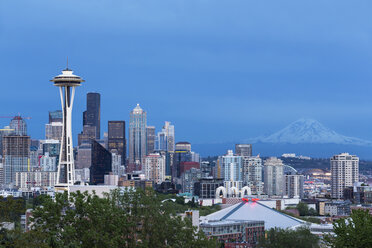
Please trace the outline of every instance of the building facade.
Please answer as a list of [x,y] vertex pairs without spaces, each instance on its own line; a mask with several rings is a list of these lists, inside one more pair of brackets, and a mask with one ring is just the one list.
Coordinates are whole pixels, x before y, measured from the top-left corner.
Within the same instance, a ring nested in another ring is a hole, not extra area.
[[83,126],[89,126],[94,127],[95,131],[94,139],[98,140],[99,138],[100,140],[100,94],[98,93],[92,93],[92,92],[87,94],[87,109],[83,114]]
[[266,159],[264,162],[264,192],[270,196],[283,196],[284,190],[284,181],[283,168],[284,166],[282,160],[274,157],[273,157]]
[[285,190],[284,194],[290,198],[298,198],[302,199],[303,198],[304,190],[304,176],[302,175],[295,174],[293,175],[285,175]]
[[27,134],[27,125],[24,119],[20,116],[15,116],[11,121],[9,126],[11,127],[9,128],[14,130],[14,134],[17,135],[22,136],[26,136]]
[[108,124],[108,149],[111,153],[115,153],[121,156],[121,164],[125,166],[126,158],[126,146],[125,125],[125,121],[109,121]]
[[354,183],[359,181],[359,159],[356,155],[351,155],[348,153],[341,153],[341,154],[333,156],[330,161],[331,165],[331,194],[332,198],[341,199],[343,198],[343,192],[346,187],[351,187]]
[[23,189],[29,189],[33,187],[52,187],[56,184],[57,180],[57,172],[55,171],[33,171],[31,172],[16,172],[16,178],[15,185],[20,188]]
[[228,150],[227,154],[219,157],[219,161],[221,168],[221,175],[225,180],[226,181],[243,181],[243,157],[234,155],[232,150]]
[[99,184],[104,184],[104,176],[111,173],[112,171],[112,156],[110,152],[106,149],[101,144],[94,140],[92,140],[92,147],[91,162],[92,164],[90,168],[90,184],[96,185]]
[[16,136],[7,136],[3,137],[4,170],[4,183],[7,184],[11,183],[15,183],[16,177],[16,172],[25,172],[29,170],[30,143],[30,136],[20,136],[14,135]]
[[143,171],[147,180],[152,181],[156,184],[159,184],[165,181],[165,157],[161,155],[158,153],[153,153],[146,156]]
[[63,124],[62,122],[53,122],[45,125],[45,138],[48,140],[57,140],[61,141],[62,140],[62,136]]
[[130,114],[129,133],[129,164],[142,164],[147,153],[146,150],[146,136],[147,116],[146,112],[138,105],[132,110]]
[[200,199],[212,199],[216,198],[216,191],[218,187],[224,186],[224,182],[223,179],[209,178],[201,178],[199,181],[194,184],[194,194],[198,196],[199,196]]
[[146,129],[146,147],[147,155],[154,153],[155,149],[155,127],[153,126],[147,126]]
[[261,158],[257,156],[258,157],[243,157],[243,181],[244,185],[249,186],[251,189],[252,194],[262,194],[263,192],[263,184],[262,173],[263,171],[262,160]]
[[236,144],[235,147],[235,154],[239,156],[249,157],[252,156],[252,144]]

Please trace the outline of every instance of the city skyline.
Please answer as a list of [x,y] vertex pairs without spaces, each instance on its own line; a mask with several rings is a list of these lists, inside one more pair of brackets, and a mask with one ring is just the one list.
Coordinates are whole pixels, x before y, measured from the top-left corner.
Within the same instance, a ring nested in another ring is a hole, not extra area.
[[[149,124],[160,128],[164,121],[171,121],[177,128],[177,140],[187,140],[193,143],[236,141],[272,133],[291,122],[303,117],[311,117],[345,135],[372,140],[372,134],[369,130],[372,113],[371,102],[369,98],[371,75],[370,43],[371,35],[368,9],[369,3],[353,4],[353,12],[346,1],[331,1],[327,3],[277,3],[273,1],[271,5],[241,1],[239,10],[223,3],[214,5],[216,11],[207,11],[210,2],[196,3],[186,3],[180,8],[179,3],[168,2],[160,7],[150,2],[145,6],[135,3],[128,6],[112,4],[104,13],[95,12],[100,8],[85,7],[84,0],[76,6],[84,9],[82,22],[79,13],[73,11],[69,19],[59,18],[63,11],[70,8],[68,4],[40,4],[31,12],[15,9],[16,3],[2,2],[0,28],[5,38],[0,41],[3,58],[0,62],[5,82],[3,104],[12,101],[14,92],[20,93],[16,104],[11,104],[1,115],[12,115],[19,113],[33,118],[27,121],[30,135],[34,138],[42,139],[48,111],[59,109],[58,102],[54,101],[55,89],[45,87],[48,79],[59,69],[63,69],[66,57],[70,57],[70,65],[91,83],[79,93],[98,92],[102,95],[102,130],[107,130],[107,120],[129,120],[128,113],[139,102],[148,113]],[[77,134],[81,131],[82,113],[85,108],[85,99],[80,98],[74,103],[73,128]],[[72,35],[79,34],[81,39],[68,40],[66,33]],[[348,113],[353,120],[343,120],[342,113]],[[1,126],[8,125],[7,120],[0,120]],[[265,9],[266,16],[258,16],[255,12],[261,13]],[[327,15],[331,11],[337,10],[337,14]],[[146,19],[142,13],[148,13],[150,18]],[[104,21],[97,23],[96,15]],[[95,32],[105,34],[96,37]],[[310,14],[300,15],[306,10]],[[49,23],[44,19],[53,20]]]

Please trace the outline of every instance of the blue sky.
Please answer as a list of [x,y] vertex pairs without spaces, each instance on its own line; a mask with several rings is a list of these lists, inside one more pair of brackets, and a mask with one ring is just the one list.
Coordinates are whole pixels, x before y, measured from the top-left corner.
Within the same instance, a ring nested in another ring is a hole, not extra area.
[[[236,141],[271,133],[302,117],[313,118],[342,134],[372,140],[372,40],[371,1],[319,1],[183,0],[179,0],[55,1],[0,1],[0,43],[1,103],[0,116],[13,115],[17,113],[33,117],[28,122],[29,132],[33,138],[44,138],[44,126],[48,118],[48,111],[60,108],[58,91],[49,80],[64,68],[68,55],[71,69],[87,80],[83,87],[78,88],[73,115],[74,137],[80,131],[87,92],[100,92],[102,101],[102,132],[106,130],[108,120],[128,120],[130,111],[138,102],[148,113],[148,123],[160,129],[164,121],[172,121],[176,126],[176,139],[200,143]],[[6,125],[9,120],[0,118],[0,126]]]

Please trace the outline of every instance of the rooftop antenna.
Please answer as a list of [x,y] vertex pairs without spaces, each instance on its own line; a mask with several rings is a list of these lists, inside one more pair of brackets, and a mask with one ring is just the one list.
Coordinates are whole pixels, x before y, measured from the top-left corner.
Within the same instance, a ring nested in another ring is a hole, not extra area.
[[67,65],[66,69],[68,70],[68,55],[67,58]]

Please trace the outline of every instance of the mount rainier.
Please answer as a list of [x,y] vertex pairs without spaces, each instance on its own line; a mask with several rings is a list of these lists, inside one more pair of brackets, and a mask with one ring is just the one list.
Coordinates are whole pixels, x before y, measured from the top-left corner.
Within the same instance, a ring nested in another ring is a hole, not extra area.
[[306,143],[315,144],[330,144],[349,145],[368,146],[372,146],[372,142],[364,140],[357,138],[345,136],[338,133],[326,127],[316,120],[303,118],[296,121],[292,123],[283,129],[271,135],[264,137],[259,137],[249,141],[255,143],[259,142],[266,143],[275,143],[298,144]]

